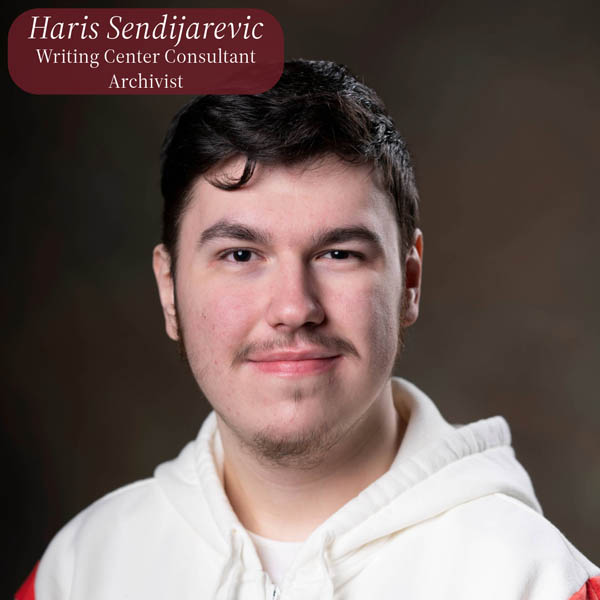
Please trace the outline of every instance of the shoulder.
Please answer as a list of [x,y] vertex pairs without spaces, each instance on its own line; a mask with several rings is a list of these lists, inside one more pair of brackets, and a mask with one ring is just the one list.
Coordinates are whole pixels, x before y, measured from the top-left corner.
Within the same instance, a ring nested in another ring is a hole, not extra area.
[[[446,518],[449,537],[460,540],[461,552],[465,559],[464,564],[492,579],[502,572],[502,585],[510,587],[512,593],[520,593],[519,597],[568,600],[588,579],[600,575],[600,570],[577,550],[554,525],[541,514],[517,499],[502,493],[494,493],[455,507],[449,512]],[[507,597],[513,597],[507,588]]]
[[[408,527],[402,528],[389,538],[389,542],[370,565],[368,581],[371,592],[384,598],[390,591],[390,573],[398,573],[399,579],[393,581],[393,585],[402,587],[408,598],[423,598],[423,584],[435,573],[435,580],[443,582],[443,589],[435,591],[441,599],[473,600],[483,598],[490,600],[597,600],[594,596],[576,595],[587,582],[600,574],[600,570],[576,550],[556,527],[535,510],[518,500],[505,494],[495,492],[461,503]],[[402,569],[398,568],[398,559],[402,559]],[[596,579],[595,585],[600,586],[600,580]]]
[[[79,536],[86,534],[91,530],[102,528],[108,523],[113,531],[123,527],[129,528],[156,516],[156,509],[162,504],[167,505],[163,496],[154,478],[148,478],[130,484],[117,489],[100,498],[85,509],[62,528],[51,545],[62,538],[75,540]],[[106,528],[103,533],[106,537]]]
[[155,479],[145,479],[120,488],[99,499],[76,516],[59,531],[49,545],[40,562],[36,577],[36,597],[41,600],[57,598],[69,599],[74,579],[76,562],[78,570],[85,567],[85,561],[102,562],[112,555],[116,561],[123,549],[130,545],[130,541],[144,539],[144,532],[157,527],[167,516],[171,510]]

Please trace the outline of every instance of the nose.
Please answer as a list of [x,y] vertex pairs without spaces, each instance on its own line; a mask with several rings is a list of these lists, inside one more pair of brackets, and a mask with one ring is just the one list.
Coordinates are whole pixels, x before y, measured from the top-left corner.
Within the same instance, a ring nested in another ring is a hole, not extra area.
[[318,297],[318,291],[316,283],[310,273],[309,267],[298,261],[293,264],[279,264],[272,274],[273,279],[270,291],[269,305],[267,309],[266,320],[270,326],[282,332],[291,333],[305,326],[314,326],[323,323],[325,319],[325,313]]

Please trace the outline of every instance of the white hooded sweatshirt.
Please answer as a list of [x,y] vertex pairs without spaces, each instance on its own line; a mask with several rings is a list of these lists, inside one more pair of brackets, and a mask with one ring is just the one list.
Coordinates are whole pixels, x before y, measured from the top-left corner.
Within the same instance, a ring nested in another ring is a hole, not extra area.
[[88,507],[59,532],[42,558],[29,595],[22,591],[16,597],[43,600],[274,600],[363,600],[367,599],[446,600],[585,600],[600,597],[600,570],[578,552],[542,514],[526,472],[515,459],[506,422],[499,416],[456,428],[446,423],[430,400],[412,384],[395,378],[393,384],[395,406],[408,425],[398,455],[388,471],[324,522],[304,542],[278,588],[264,571],[250,537],[235,515],[224,492],[220,475],[221,450],[214,413],[207,418],[196,440],[188,444],[176,459],[158,466],[153,477],[119,489]]

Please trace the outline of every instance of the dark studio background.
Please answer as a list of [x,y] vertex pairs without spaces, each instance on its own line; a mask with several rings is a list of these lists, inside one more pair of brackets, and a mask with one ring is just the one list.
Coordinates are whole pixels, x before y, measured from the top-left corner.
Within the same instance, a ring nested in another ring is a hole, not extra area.
[[[600,289],[598,282],[600,91],[600,2],[533,0],[522,2],[461,1],[277,2],[273,0],[251,5],[271,12],[283,26],[287,57],[327,58],[343,62],[381,94],[414,154],[422,201],[425,259],[422,315],[410,334],[399,372],[423,388],[452,422],[467,422],[496,414],[505,415],[511,426],[517,455],[531,475],[546,515],[592,560],[600,562],[600,410],[597,387]],[[3,231],[2,453],[6,555],[2,563],[2,597],[10,597],[60,526],[91,502],[119,485],[151,475],[156,464],[173,457],[196,433],[208,408],[165,334],[151,270],[151,250],[159,235],[161,202],[158,186],[158,149],[169,120],[186,96],[30,96],[7,79]],[[31,5],[6,8],[10,21]],[[243,7],[245,3],[229,1],[222,6]],[[145,1],[141,6],[166,6]]]

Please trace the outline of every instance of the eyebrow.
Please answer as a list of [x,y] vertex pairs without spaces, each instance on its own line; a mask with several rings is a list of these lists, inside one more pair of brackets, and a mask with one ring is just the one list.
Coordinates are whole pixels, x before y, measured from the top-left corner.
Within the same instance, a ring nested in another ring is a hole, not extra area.
[[331,229],[321,231],[313,236],[314,245],[318,247],[327,246],[353,241],[365,241],[383,250],[383,244],[379,235],[365,226],[361,225],[355,225],[357,226],[342,227]]
[[201,246],[212,240],[222,238],[229,238],[259,244],[266,245],[270,243],[271,237],[269,234],[261,230],[238,223],[226,220],[220,220],[202,232],[198,245]]
[[[263,230],[229,220],[222,219],[202,232],[198,245],[199,247],[212,240],[226,238],[264,245],[270,244],[272,240],[271,235]],[[365,241],[382,250],[383,244],[379,235],[372,230],[361,224],[352,226],[321,230],[313,235],[313,246],[318,247],[328,246],[353,241]]]

